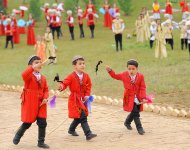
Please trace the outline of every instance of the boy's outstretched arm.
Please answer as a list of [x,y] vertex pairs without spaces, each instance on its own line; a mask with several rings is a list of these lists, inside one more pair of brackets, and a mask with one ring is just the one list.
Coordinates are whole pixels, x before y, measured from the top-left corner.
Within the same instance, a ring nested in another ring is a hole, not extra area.
[[67,76],[60,84],[58,90],[60,91],[64,91],[67,87],[68,86],[71,84],[72,79],[71,75]]
[[106,66],[106,69],[110,76],[115,79],[118,80],[122,80],[122,72],[121,74],[117,74],[108,66]]

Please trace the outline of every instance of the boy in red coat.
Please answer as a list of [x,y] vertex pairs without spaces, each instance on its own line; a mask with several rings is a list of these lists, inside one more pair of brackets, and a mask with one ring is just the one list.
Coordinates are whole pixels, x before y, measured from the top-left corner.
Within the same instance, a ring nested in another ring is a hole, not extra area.
[[6,41],[5,48],[8,48],[9,40],[11,43],[12,48],[14,48],[13,37],[13,28],[11,24],[11,19],[9,18],[5,19],[7,20],[7,26],[6,24],[5,29]]
[[125,123],[123,124],[128,128],[126,129],[132,130],[131,123],[134,120],[137,130],[140,135],[143,135],[145,132],[142,126],[140,119],[140,111],[143,111],[143,103],[147,101],[145,100],[146,94],[146,87],[144,79],[144,76],[140,73],[138,71],[138,62],[134,60],[129,60],[127,63],[127,71],[123,72],[124,73],[117,74],[108,66],[107,65],[106,69],[111,77],[117,80],[121,80],[123,82],[125,90],[124,93],[123,103],[123,107],[124,111],[131,112],[126,119]]
[[42,74],[41,76],[40,71],[42,67],[41,59],[37,56],[31,56],[29,59],[28,64],[28,68],[22,73],[22,77],[24,81],[24,88],[21,96],[22,100],[21,109],[21,119],[23,123],[18,130],[12,142],[16,145],[19,143],[21,138],[24,134],[27,129],[37,120],[38,130],[38,147],[45,148],[49,148],[49,146],[48,145],[44,143],[45,139],[45,132],[47,124],[46,120],[47,114],[47,107],[46,103],[48,102],[47,97],[48,99],[48,88],[46,79]]
[[92,133],[89,126],[87,121],[88,111],[86,104],[85,106],[85,101],[88,100],[89,97],[91,92],[91,81],[89,75],[84,72],[85,66],[85,62],[83,57],[81,56],[76,56],[72,59],[72,63],[74,68],[74,72],[73,72],[64,79],[60,85],[59,90],[62,91],[66,89],[69,85],[69,88],[71,92],[68,103],[69,118],[73,118],[74,119],[69,128],[69,129],[68,133],[72,135],[73,136],[79,136],[75,130],[76,130],[77,126],[81,123],[81,125],[86,137],[86,140],[90,140],[98,135]]
[[72,11],[70,10],[68,10],[67,13],[68,16],[67,21],[70,33],[71,37],[71,40],[74,40],[74,17],[72,15]]

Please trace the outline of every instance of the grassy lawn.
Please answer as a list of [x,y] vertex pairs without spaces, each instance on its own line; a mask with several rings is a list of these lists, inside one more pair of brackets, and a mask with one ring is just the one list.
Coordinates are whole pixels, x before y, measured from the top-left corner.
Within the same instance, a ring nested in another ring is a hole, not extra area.
[[[126,39],[127,33],[132,33],[134,29],[134,23],[141,7],[146,6],[151,10],[152,1],[142,0],[133,0],[134,5],[133,12],[130,16],[124,16],[121,18],[125,19],[126,25],[126,30],[123,37],[124,51],[116,54],[113,33],[108,29],[103,28],[103,19],[101,14],[95,30],[95,39],[90,39],[90,32],[86,25],[84,26],[86,39],[79,39],[79,28],[77,24],[75,26],[75,41],[70,41],[70,38],[68,28],[65,23],[62,28],[63,36],[60,40],[55,39],[55,43],[58,48],[57,56],[59,61],[56,65],[44,66],[43,73],[47,78],[50,88],[56,88],[56,85],[53,81],[55,74],[59,73],[61,78],[63,78],[71,72],[73,71],[71,60],[74,55],[78,54],[83,55],[86,59],[86,71],[90,74],[93,84],[93,94],[100,95],[106,95],[115,98],[122,98],[123,92],[123,84],[110,78],[102,65],[99,69],[98,75],[95,74],[95,66],[98,61],[101,60],[106,64],[111,66],[116,72],[121,72],[125,70],[127,60],[133,58],[138,60],[140,64],[139,71],[144,74],[147,85],[147,89],[148,93],[153,93],[156,97],[155,102],[164,105],[174,105],[178,107],[182,107],[187,108],[190,103],[189,99],[190,95],[190,78],[189,80],[190,71],[189,67],[190,63],[190,58],[187,50],[181,51],[180,48],[179,30],[174,30],[174,40],[175,44],[174,51],[171,50],[169,46],[167,47],[168,53],[168,58],[164,59],[154,59],[154,49],[149,49],[149,42],[141,44],[136,42],[136,38]],[[21,35],[21,44],[15,45],[15,49],[4,49],[5,37],[0,37],[0,67],[1,71],[0,76],[0,84],[20,85],[24,84],[20,76],[21,72],[27,67],[27,60],[29,56],[35,53],[33,46],[26,46],[26,35]],[[36,35],[40,34],[42,36],[45,31],[45,20],[38,22],[35,31]],[[21,4],[23,0],[9,0],[10,4],[10,9]],[[175,21],[179,22],[181,18],[181,13],[177,13],[174,15]],[[175,9],[180,7],[176,4],[174,4]],[[164,0],[160,0],[160,2],[164,2]],[[64,16],[62,20],[66,20]]]

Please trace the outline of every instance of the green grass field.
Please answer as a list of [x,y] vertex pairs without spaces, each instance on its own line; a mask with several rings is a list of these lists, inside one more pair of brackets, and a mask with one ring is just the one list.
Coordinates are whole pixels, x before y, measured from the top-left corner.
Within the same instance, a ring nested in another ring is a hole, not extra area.
[[[90,74],[93,84],[93,94],[100,95],[105,95],[114,98],[122,98],[123,92],[123,85],[119,81],[115,81],[109,77],[103,66],[100,66],[98,75],[95,74],[95,66],[98,61],[101,60],[106,64],[111,66],[116,72],[121,72],[125,70],[127,60],[133,58],[138,60],[140,64],[139,71],[144,74],[147,85],[147,93],[154,93],[155,97],[156,97],[155,102],[163,105],[174,105],[178,107],[182,107],[187,108],[190,103],[189,96],[190,98],[190,71],[189,67],[190,63],[190,58],[187,50],[181,51],[180,46],[179,31],[175,29],[174,34],[175,49],[172,51],[169,46],[167,47],[168,53],[168,58],[164,59],[154,59],[154,49],[149,49],[149,42],[141,44],[136,42],[136,38],[128,39],[126,37],[128,33],[132,34],[134,27],[134,23],[139,12],[142,6],[146,6],[151,10],[152,1],[142,0],[133,0],[134,6],[132,14],[129,16],[124,16],[121,18],[125,19],[126,25],[126,30],[123,37],[124,51],[116,54],[113,33],[108,29],[103,28],[103,19],[101,13],[95,31],[95,39],[90,39],[90,32],[86,25],[84,26],[86,39],[79,39],[79,31],[77,22],[75,26],[75,41],[70,41],[70,38],[68,28],[65,23],[62,28],[63,33],[63,37],[58,40],[56,38],[55,43],[58,48],[57,56],[59,62],[55,65],[45,66],[42,72],[47,78],[50,87],[56,89],[56,85],[53,81],[55,74],[59,73],[61,78],[63,78],[74,70],[73,69],[71,62],[72,57],[77,54],[83,55],[86,59],[86,71]],[[27,60],[29,56],[35,53],[33,46],[26,46],[26,35],[21,35],[21,44],[15,45],[15,49],[4,49],[5,37],[0,37],[0,84],[21,85],[23,84],[20,74],[27,66]],[[40,34],[42,36],[45,31],[45,22],[43,19],[42,22],[38,22],[35,31],[36,35]],[[19,6],[22,2],[22,0],[9,0],[10,4],[9,10]],[[175,21],[180,21],[181,17],[181,13],[174,14]],[[178,4],[174,4],[174,8],[179,8]],[[164,0],[160,0],[160,2],[164,2]],[[63,20],[67,20],[64,17]]]

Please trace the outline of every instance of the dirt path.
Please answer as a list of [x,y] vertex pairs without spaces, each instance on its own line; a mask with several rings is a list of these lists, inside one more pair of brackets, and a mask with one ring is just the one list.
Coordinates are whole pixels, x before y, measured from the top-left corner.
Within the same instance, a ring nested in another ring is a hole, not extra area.
[[[190,135],[190,120],[186,119],[164,117],[150,113],[142,113],[142,121],[146,134],[143,136],[138,135],[136,131],[134,124],[131,125],[135,128],[132,131],[129,131],[124,127],[123,122],[127,115],[127,113],[123,112],[120,108],[111,106],[95,104],[93,106],[93,112],[89,118],[89,123],[93,132],[98,134],[98,137],[89,142],[86,141],[80,126],[78,127],[77,132],[81,135],[78,137],[72,137],[66,133],[69,125],[72,120],[67,119],[67,101],[62,99],[58,99],[57,105],[55,109],[48,109],[48,123],[47,134],[57,127],[61,122],[65,121],[59,128],[47,136],[46,143],[50,145],[52,150],[76,150],[80,149],[85,150],[124,150],[128,149],[139,150],[190,150],[190,141],[189,143]],[[31,127],[26,133],[19,144],[16,146],[12,144],[12,139],[17,129],[21,124],[20,119],[20,96],[18,93],[0,92],[0,150],[39,150],[36,146],[37,140],[37,127],[35,123]]]

